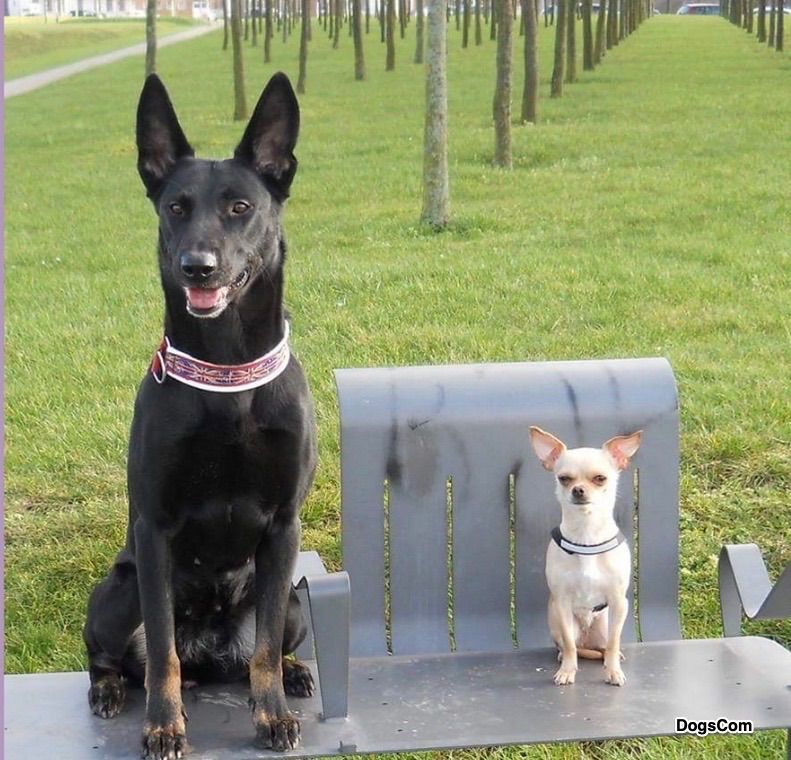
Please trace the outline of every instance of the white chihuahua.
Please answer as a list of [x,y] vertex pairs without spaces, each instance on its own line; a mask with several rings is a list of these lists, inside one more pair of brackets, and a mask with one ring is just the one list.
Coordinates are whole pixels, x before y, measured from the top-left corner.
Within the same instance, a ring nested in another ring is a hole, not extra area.
[[614,520],[614,511],[618,478],[640,445],[641,432],[611,438],[600,449],[588,448],[567,449],[562,441],[537,427],[530,427],[531,443],[543,466],[554,473],[557,481],[555,493],[561,505],[562,517],[560,526],[553,530],[546,557],[546,576],[550,593],[548,611],[549,629],[558,649],[560,666],[553,678],[557,685],[574,684],[578,655],[590,659],[603,659],[607,683],[622,686],[626,680],[620,664],[623,656],[620,650],[621,633],[628,613],[627,591],[631,574],[631,557],[629,547]]

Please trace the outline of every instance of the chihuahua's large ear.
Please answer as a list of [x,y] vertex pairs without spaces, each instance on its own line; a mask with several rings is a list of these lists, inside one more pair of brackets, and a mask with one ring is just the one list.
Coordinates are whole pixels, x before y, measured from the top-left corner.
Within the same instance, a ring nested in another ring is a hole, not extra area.
[[564,443],[554,436],[547,432],[535,426],[530,426],[530,432],[531,442],[535,452],[545,469],[552,471],[558,458],[566,451],[566,447]]
[[626,436],[617,436],[612,438],[603,444],[603,448],[613,461],[619,470],[624,470],[628,467],[630,459],[636,452],[640,446],[642,430]]
[[299,106],[294,92],[287,76],[279,71],[269,81],[262,93],[243,136],[235,151],[235,158],[248,164],[260,175],[276,199],[282,202],[288,197],[289,189],[297,168],[297,161],[293,153],[297,140],[299,128]]
[[158,194],[164,180],[179,159],[194,155],[194,151],[188,142],[179,124],[176,114],[164,85],[155,74],[150,74],[146,80],[138,103],[137,119],[138,170],[147,191],[148,197],[153,198]]

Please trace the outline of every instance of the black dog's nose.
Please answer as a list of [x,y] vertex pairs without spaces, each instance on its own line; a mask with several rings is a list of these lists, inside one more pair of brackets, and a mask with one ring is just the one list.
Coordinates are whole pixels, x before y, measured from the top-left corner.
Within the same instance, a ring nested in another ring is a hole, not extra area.
[[585,490],[583,486],[575,486],[572,490],[572,496],[575,498],[585,498]]
[[181,255],[179,262],[182,273],[189,279],[198,282],[202,282],[208,279],[213,275],[217,268],[217,258],[215,254],[210,252],[189,252]]

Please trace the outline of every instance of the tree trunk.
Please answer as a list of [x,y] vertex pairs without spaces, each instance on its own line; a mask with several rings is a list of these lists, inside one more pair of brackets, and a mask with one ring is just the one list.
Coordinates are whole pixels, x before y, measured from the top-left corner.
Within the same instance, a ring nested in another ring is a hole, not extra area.
[[482,0],[476,0],[475,7],[475,42],[476,46],[482,45],[482,32],[481,9],[481,4]]
[[468,47],[470,19],[470,4],[471,0],[463,0],[463,9],[462,32],[462,47],[464,48]]
[[583,69],[589,71],[594,69],[593,40],[592,15],[592,0],[582,0],[583,43]]
[[335,20],[334,25],[333,46],[332,44],[333,49],[337,49],[339,45],[339,37],[342,18],[342,0],[335,0]]
[[758,7],[757,30],[757,40],[763,44],[766,40],[766,25],[765,0],[761,0]]
[[156,57],[157,47],[156,24],[156,0],[147,0],[146,9],[146,44],[145,67],[145,76],[148,76],[156,71]]
[[264,0],[265,6],[265,18],[264,41],[264,62],[267,63],[271,62],[271,42],[273,35],[272,4],[273,0]]
[[555,0],[555,4],[557,16],[555,20],[555,33],[554,64],[551,82],[551,97],[562,97],[565,61],[566,56],[565,51],[566,31],[566,9],[568,0]]
[[361,0],[352,0],[352,19],[354,48],[355,66],[355,80],[360,81],[365,80],[366,76],[363,44],[362,15]]
[[493,101],[493,111],[495,138],[494,164],[499,167],[512,169],[511,136],[511,100],[513,15],[511,11],[511,0],[499,0],[500,24],[498,24],[496,62],[496,83]]
[[497,9],[497,5],[496,0],[492,0],[491,10],[490,25],[490,40],[496,40],[496,28],[498,21]]
[[566,57],[567,55],[565,78],[565,83],[573,83],[577,81],[576,62],[576,12],[575,8],[577,0],[566,0],[567,4],[566,19],[567,24],[566,31],[567,36]]
[[617,28],[618,19],[617,18],[617,0],[601,0],[603,3],[608,1],[607,16],[607,42],[606,47],[608,50],[618,45]]
[[395,15],[395,0],[386,0],[386,71],[391,71],[395,69],[395,56],[394,29],[396,20]]
[[424,4],[423,0],[416,0],[416,47],[414,59],[414,64],[422,64],[424,59]]
[[251,46],[255,47],[257,44],[258,28],[256,11],[257,9],[257,4],[256,0],[250,0],[251,24]]
[[523,14],[525,19],[524,60],[525,69],[523,93],[521,111],[521,122],[537,123],[539,87],[538,58],[538,41],[536,8],[533,0],[524,0],[523,7]]
[[222,50],[227,50],[228,46],[229,38],[229,19],[228,0],[223,0],[223,27],[224,33]]
[[769,47],[774,47],[775,43],[776,21],[776,0],[771,0],[770,9],[769,31],[767,41]]
[[245,120],[248,116],[245,95],[242,47],[242,0],[231,0],[231,34],[233,54],[234,100],[234,113],[233,117],[235,121]]
[[301,0],[301,26],[299,56],[299,70],[296,91],[299,94],[305,94],[305,89],[308,49],[308,45],[310,33],[310,0]]
[[775,48],[778,52],[782,52],[784,48],[784,0],[778,0],[777,7],[776,38]]
[[423,173],[423,202],[421,221],[437,229],[445,228],[449,219],[449,191],[447,145],[448,129],[447,120],[446,15],[445,0],[428,0],[426,67],[426,98]]
[[594,65],[598,65],[601,61],[606,49],[606,4],[605,0],[600,0],[600,5],[597,20],[594,53]]
[[370,34],[370,0],[365,0],[365,30],[366,34]]

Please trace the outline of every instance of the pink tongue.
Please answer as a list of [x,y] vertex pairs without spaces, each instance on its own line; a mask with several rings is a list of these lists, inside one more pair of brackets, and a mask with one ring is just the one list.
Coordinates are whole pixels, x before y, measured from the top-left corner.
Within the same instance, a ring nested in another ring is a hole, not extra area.
[[221,297],[221,288],[210,289],[198,288],[188,288],[186,291],[189,302],[192,307],[203,310],[212,308],[217,305]]

